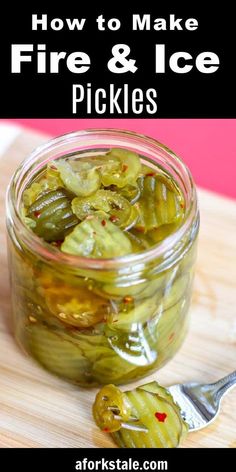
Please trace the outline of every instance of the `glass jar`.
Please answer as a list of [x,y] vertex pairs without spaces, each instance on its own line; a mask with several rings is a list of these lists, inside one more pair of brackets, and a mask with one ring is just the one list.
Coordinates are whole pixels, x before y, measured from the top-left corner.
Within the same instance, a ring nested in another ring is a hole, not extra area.
[[[20,165],[12,179],[7,193],[7,221],[10,274],[15,336],[25,351],[51,372],[79,385],[87,387],[106,383],[121,384],[140,378],[164,365],[177,351],[185,337],[188,324],[188,313],[191,296],[199,220],[196,193],[192,178],[187,168],[174,153],[154,139],[131,132],[109,129],[90,129],[61,136],[38,148]],[[85,156],[90,153],[104,152],[113,147],[122,147],[139,153],[144,163],[154,169],[158,166],[172,177],[183,192],[186,207],[185,216],[179,228],[161,242],[143,252],[112,259],[96,259],[69,255],[43,241],[24,225],[20,217],[20,207],[24,189],[40,175],[48,162],[67,155]],[[85,316],[85,321],[81,323],[81,309]]]

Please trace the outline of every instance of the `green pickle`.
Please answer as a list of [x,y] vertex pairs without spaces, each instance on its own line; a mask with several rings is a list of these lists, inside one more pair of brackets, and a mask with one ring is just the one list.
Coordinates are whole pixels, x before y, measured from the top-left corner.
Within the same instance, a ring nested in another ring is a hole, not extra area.
[[64,189],[57,189],[59,190],[50,191],[40,194],[38,198],[31,204],[27,210],[26,216],[35,222],[33,229],[35,233],[46,241],[57,241],[62,239],[68,231],[78,223],[78,220],[72,211],[71,206],[70,198]]
[[122,392],[116,386],[111,384],[103,387],[97,394],[93,407],[93,417],[98,427],[103,431],[111,434],[113,439],[118,446],[122,448],[177,448],[188,432],[188,426],[182,417],[179,406],[175,403],[170,393],[156,382],[152,382],[129,391]]
[[[95,421],[102,429],[109,427],[117,444],[126,447],[177,447],[185,429],[177,407],[169,397],[157,387],[143,387],[123,394],[114,386],[140,378],[161,367],[172,357],[180,346],[186,334],[196,248],[196,231],[183,236],[183,252],[177,257],[173,257],[163,269],[159,269],[160,261],[157,257],[147,262],[139,261],[138,257],[156,248],[175,233],[185,220],[185,194],[173,177],[157,165],[151,165],[148,159],[128,149],[114,149],[90,151],[88,157],[83,153],[72,153],[51,161],[34,176],[22,193],[19,213],[29,235],[39,245],[43,246],[43,255],[38,254],[11,237],[9,241],[14,320],[16,337],[24,349],[49,371],[78,385],[87,387],[105,384],[115,384],[105,388],[103,396],[111,398],[111,406],[117,406],[123,421],[128,421],[130,417],[137,417],[137,421],[147,426],[149,433],[123,430],[119,420],[114,420],[112,410],[107,411],[103,398],[99,393],[94,408]],[[169,420],[160,424],[154,417],[154,411],[165,411]],[[137,262],[132,262],[132,256],[137,256]],[[109,267],[117,260],[117,266]],[[53,255],[48,260],[47,254]]]

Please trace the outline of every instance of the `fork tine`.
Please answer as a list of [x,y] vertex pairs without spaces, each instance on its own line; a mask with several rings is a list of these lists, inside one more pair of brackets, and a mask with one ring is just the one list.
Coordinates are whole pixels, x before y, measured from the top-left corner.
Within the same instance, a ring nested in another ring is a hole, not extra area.
[[[139,421],[138,418],[134,417],[129,417],[129,422],[137,422]],[[120,415],[116,415],[115,413],[114,418],[114,419],[118,420],[122,420],[122,417]]]
[[108,410],[110,411],[119,413],[120,411],[120,409],[118,407],[114,406],[108,406],[107,409]]
[[142,424],[135,424],[134,422],[128,423],[130,422],[122,422],[121,424],[122,428],[129,430],[140,432],[144,432],[147,433],[149,429]]
[[[121,422],[121,424],[122,428],[134,431],[143,432],[148,432],[148,428],[146,427],[141,423],[137,424],[137,422],[140,420],[136,417],[132,417],[131,415],[128,422]],[[122,418],[120,415],[116,414],[114,414],[114,419],[117,420],[122,420]],[[114,408],[112,407],[108,407],[109,410],[114,411]],[[119,411],[119,409],[117,408],[115,409]]]

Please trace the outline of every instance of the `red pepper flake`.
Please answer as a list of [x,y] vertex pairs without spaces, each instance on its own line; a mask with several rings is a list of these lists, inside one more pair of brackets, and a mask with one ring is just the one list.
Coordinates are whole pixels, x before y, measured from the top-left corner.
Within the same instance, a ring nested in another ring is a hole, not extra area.
[[175,335],[174,331],[173,333],[171,333],[168,339],[168,341],[172,341]]
[[124,172],[128,169],[128,165],[124,164],[123,164],[122,168],[122,172]]
[[114,223],[118,221],[120,219],[115,215],[111,215],[109,219],[112,223]]
[[50,169],[55,170],[57,170],[57,167],[53,165],[50,165]]
[[156,418],[159,422],[163,422],[164,423],[167,417],[167,414],[165,413],[155,412],[155,416]]
[[151,173],[147,173],[146,176],[151,177],[155,176],[157,174],[154,172],[149,172]]
[[106,224],[106,220],[103,219],[101,222],[102,226],[105,226]]
[[34,214],[35,217],[38,218],[40,217],[41,213],[39,211],[35,211]]
[[138,232],[143,233],[145,232],[145,228],[142,226],[136,226],[135,228]]
[[183,210],[185,207],[184,203],[180,203],[180,206]]
[[110,429],[108,427],[104,427],[102,431],[105,432],[110,432]]
[[126,303],[132,303],[133,301],[133,297],[131,296],[126,296],[123,298],[123,302]]

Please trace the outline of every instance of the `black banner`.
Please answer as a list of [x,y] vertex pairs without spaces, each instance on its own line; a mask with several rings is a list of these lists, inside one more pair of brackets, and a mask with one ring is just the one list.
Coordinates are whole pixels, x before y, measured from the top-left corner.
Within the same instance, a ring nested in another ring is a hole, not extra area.
[[66,472],[79,471],[89,472],[90,471],[126,471],[135,472],[136,470],[141,471],[155,472],[164,471],[175,472],[176,470],[187,471],[192,469],[204,471],[213,467],[213,461],[217,461],[217,468],[230,470],[233,465],[235,457],[235,449],[174,449],[170,450],[150,449],[143,450],[139,449],[31,449],[0,449],[0,458],[3,463],[8,465],[5,470],[24,470],[24,472],[41,471],[50,469],[55,472],[60,471]]
[[61,6],[51,7],[36,2],[24,8],[20,2],[13,7],[1,6],[1,59],[0,118],[86,118],[201,118],[236,118],[234,60],[234,16],[230,8],[212,8],[207,11],[194,2],[181,9],[178,4],[170,6],[167,2],[147,2],[140,8],[134,3],[133,7],[116,2],[109,8],[101,3],[65,3]]

